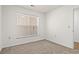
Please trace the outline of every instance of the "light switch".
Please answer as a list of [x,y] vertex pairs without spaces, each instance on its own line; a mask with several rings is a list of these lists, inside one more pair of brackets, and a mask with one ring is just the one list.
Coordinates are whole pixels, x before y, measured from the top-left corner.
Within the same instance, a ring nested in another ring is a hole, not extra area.
[[69,30],[70,29],[70,25],[68,25]]

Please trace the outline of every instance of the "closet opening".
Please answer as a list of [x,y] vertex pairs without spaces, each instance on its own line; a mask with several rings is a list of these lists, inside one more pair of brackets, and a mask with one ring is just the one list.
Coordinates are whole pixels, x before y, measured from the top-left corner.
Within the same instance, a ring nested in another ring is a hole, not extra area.
[[79,8],[74,8],[74,49],[79,49]]

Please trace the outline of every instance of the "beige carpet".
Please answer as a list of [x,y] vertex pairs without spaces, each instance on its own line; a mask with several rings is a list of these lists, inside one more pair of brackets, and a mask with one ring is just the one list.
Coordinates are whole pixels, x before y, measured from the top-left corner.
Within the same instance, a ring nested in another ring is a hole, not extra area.
[[47,40],[40,40],[40,41],[29,43],[24,44],[11,47],[5,48],[3,49],[1,53],[4,54],[78,54],[79,52],[79,50],[70,49],[62,46],[54,43]]

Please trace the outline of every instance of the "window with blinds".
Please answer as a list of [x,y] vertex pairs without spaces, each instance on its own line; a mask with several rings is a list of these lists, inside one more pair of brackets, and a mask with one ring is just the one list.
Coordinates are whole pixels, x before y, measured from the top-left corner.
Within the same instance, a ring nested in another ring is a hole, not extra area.
[[16,35],[17,33],[17,38],[27,37],[30,36],[37,35],[37,31],[38,27],[37,23],[38,17],[34,16],[26,15],[22,14],[18,14],[17,17],[17,22],[16,26],[17,30]]

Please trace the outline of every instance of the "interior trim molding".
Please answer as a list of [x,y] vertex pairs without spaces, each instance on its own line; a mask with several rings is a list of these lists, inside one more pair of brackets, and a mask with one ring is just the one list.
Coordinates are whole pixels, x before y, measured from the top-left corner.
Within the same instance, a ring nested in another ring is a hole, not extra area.
[[79,49],[79,42],[74,42],[74,49]]
[[2,51],[2,48],[0,48],[0,51]]

